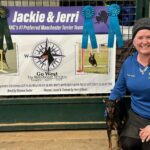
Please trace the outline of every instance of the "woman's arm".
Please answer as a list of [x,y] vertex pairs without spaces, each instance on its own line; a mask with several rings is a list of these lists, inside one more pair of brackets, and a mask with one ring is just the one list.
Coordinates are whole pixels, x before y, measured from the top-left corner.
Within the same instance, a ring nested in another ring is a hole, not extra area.
[[124,70],[124,64],[123,64],[121,69],[117,80],[114,87],[111,92],[109,98],[111,100],[115,100],[116,99],[124,96],[126,92],[126,83],[124,75],[125,68]]

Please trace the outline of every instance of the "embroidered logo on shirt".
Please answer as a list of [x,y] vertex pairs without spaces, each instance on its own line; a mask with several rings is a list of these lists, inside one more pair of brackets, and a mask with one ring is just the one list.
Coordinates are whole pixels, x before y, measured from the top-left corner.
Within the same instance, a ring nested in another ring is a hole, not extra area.
[[128,77],[130,77],[134,78],[136,76],[133,74],[127,74]]

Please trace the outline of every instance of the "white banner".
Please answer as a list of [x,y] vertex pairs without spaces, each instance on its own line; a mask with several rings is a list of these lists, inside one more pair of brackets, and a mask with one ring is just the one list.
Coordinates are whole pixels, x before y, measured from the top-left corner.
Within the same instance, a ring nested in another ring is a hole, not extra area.
[[108,35],[106,34],[97,34],[96,36],[98,44],[98,48],[93,50],[90,46],[90,42],[88,49],[82,51],[81,47],[82,35],[78,35],[73,35],[12,35],[13,42],[14,46],[14,50],[7,50],[5,57],[2,57],[4,52],[5,51],[1,51],[0,72],[0,95],[46,95],[73,94],[84,94],[109,93],[113,86],[115,81],[115,62],[116,50],[115,43],[113,48],[108,49],[107,45]]

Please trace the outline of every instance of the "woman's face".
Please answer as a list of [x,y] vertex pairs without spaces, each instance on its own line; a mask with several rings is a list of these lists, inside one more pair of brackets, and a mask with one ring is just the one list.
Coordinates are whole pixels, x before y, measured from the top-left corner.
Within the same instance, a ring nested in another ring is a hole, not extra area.
[[134,41],[133,39],[133,44],[137,51],[141,54],[146,55],[150,55],[150,30],[148,29],[141,29],[143,30],[139,30],[135,36]]

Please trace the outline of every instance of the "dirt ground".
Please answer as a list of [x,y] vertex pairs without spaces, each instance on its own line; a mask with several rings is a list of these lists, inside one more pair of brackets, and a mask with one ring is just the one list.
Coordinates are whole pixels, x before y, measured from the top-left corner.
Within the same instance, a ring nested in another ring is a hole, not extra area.
[[[41,131],[13,132],[0,132],[0,150],[108,150],[108,145],[106,131],[104,130],[61,130],[55,131],[51,130],[53,131]],[[113,142],[115,139],[115,133],[112,134]],[[115,143],[114,146],[113,150],[115,150]]]

